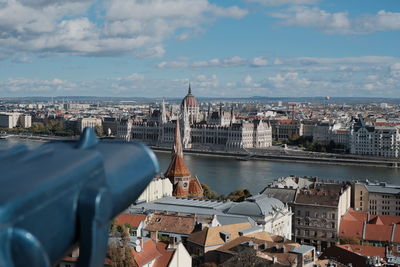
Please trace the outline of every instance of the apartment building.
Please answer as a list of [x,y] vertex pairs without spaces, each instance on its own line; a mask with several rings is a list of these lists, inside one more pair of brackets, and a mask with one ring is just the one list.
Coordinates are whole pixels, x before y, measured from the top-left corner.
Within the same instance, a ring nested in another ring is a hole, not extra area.
[[367,180],[365,181],[357,181],[352,185],[353,189],[352,200],[352,205],[356,211],[367,212],[373,215],[379,215],[400,216],[400,185],[392,185],[385,182],[373,183]]

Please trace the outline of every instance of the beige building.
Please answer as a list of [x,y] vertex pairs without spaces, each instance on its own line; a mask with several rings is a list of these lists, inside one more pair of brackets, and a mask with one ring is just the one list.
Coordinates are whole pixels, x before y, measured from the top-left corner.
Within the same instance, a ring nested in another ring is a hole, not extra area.
[[302,136],[303,136],[303,124],[299,121],[293,120],[295,121],[289,120],[277,120],[279,121],[272,122],[272,136],[273,140],[280,141],[288,140],[290,138],[297,136],[297,137]]
[[294,222],[293,220],[294,227],[293,240],[299,243],[313,245],[319,250],[335,245],[339,240],[339,230],[340,218],[350,208],[351,200],[351,186],[347,184],[331,183],[316,183],[308,188],[300,189],[297,193],[293,204]]
[[173,188],[173,186],[169,179],[165,178],[164,179],[157,177],[156,176],[149,184],[137,200],[137,204],[139,202],[150,202],[168,196],[172,196]]
[[78,121],[78,128],[79,132],[82,132],[85,127],[92,127],[90,128],[101,127],[102,125],[102,119],[98,118],[88,117],[90,118],[80,118]]
[[368,181],[362,182],[355,182],[352,187],[353,187],[352,202],[354,209],[357,211],[367,212],[372,215],[379,215],[400,216],[400,186],[387,184],[386,182],[372,183]]

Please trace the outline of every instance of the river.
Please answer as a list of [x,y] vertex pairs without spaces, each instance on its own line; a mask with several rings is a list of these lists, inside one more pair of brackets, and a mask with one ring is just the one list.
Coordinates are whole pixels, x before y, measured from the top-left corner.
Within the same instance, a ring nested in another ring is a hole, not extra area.
[[[352,165],[336,165],[289,162],[261,161],[241,161],[231,158],[197,155],[185,155],[185,160],[193,175],[197,175],[200,181],[209,185],[215,191],[220,194],[227,194],[237,189],[248,188],[253,194],[260,191],[269,183],[276,178],[289,175],[306,176],[316,176],[322,179],[351,180],[361,180],[368,179],[371,181],[384,181],[389,183],[400,184],[400,169],[380,167],[350,166]],[[20,143],[22,143],[32,148],[39,146],[42,142],[14,139],[0,140],[0,150]],[[163,172],[167,169],[170,159],[170,153],[164,152],[155,152],[160,162],[160,167]]]

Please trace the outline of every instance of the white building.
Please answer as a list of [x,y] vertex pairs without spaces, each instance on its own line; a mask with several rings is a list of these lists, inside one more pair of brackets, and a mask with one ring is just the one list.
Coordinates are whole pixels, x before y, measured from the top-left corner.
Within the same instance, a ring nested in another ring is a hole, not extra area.
[[[196,99],[191,93],[190,88],[188,95],[184,98],[179,119],[180,120],[182,141],[184,148],[189,148],[219,150],[231,151],[246,148],[264,148],[272,145],[272,129],[269,123],[258,120],[237,122],[233,113],[233,109],[229,114],[223,111],[215,112],[208,116],[207,121],[198,122],[198,107]],[[176,122],[172,120],[172,116],[168,117],[166,113],[164,101],[160,110],[154,110],[150,117],[146,120],[138,121],[127,120],[119,122],[117,129],[117,138],[128,141],[133,140],[137,140],[145,143],[149,145],[160,146],[169,146],[173,144]]]
[[7,128],[12,128],[19,127],[26,128],[30,128],[32,123],[32,119],[30,115],[23,114],[19,113],[0,113],[0,127]]
[[143,192],[139,197],[136,202],[149,202],[154,201],[163,197],[170,196],[172,196],[173,189],[173,185],[169,179],[165,178],[164,179],[156,177],[151,181]]
[[232,207],[228,209],[227,214],[232,214],[249,216],[253,219],[259,224],[263,226],[263,231],[270,233],[270,234],[282,236],[288,239],[291,239],[292,231],[292,214],[291,210],[288,205],[284,204],[280,200],[261,194],[247,198],[244,202],[235,203]]
[[376,156],[387,157],[399,157],[400,139],[400,126],[381,126],[365,125],[364,121],[360,118],[352,127],[350,134],[350,153],[355,154]]
[[102,119],[98,118],[88,117],[90,118],[80,118],[78,121],[78,128],[79,132],[81,132],[83,131],[85,127],[92,127],[90,128],[101,127],[102,125]]

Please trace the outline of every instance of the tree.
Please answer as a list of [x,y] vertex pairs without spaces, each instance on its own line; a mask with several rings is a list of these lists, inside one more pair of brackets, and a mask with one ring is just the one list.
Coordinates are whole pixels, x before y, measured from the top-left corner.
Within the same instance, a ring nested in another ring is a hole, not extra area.
[[243,201],[247,198],[251,196],[251,194],[249,190],[245,189],[239,189],[232,192],[227,196],[227,200],[228,199],[235,202],[239,202]]
[[204,184],[206,183],[201,183],[201,185],[203,189],[203,195],[205,199],[211,199],[213,200],[220,199],[220,196],[213,191],[212,190],[209,186],[210,185]]
[[133,256],[131,251],[130,240],[129,228],[125,226],[118,227],[112,226],[111,236],[114,242],[110,242],[108,250],[108,257],[110,258],[112,267],[130,267],[135,265]]

